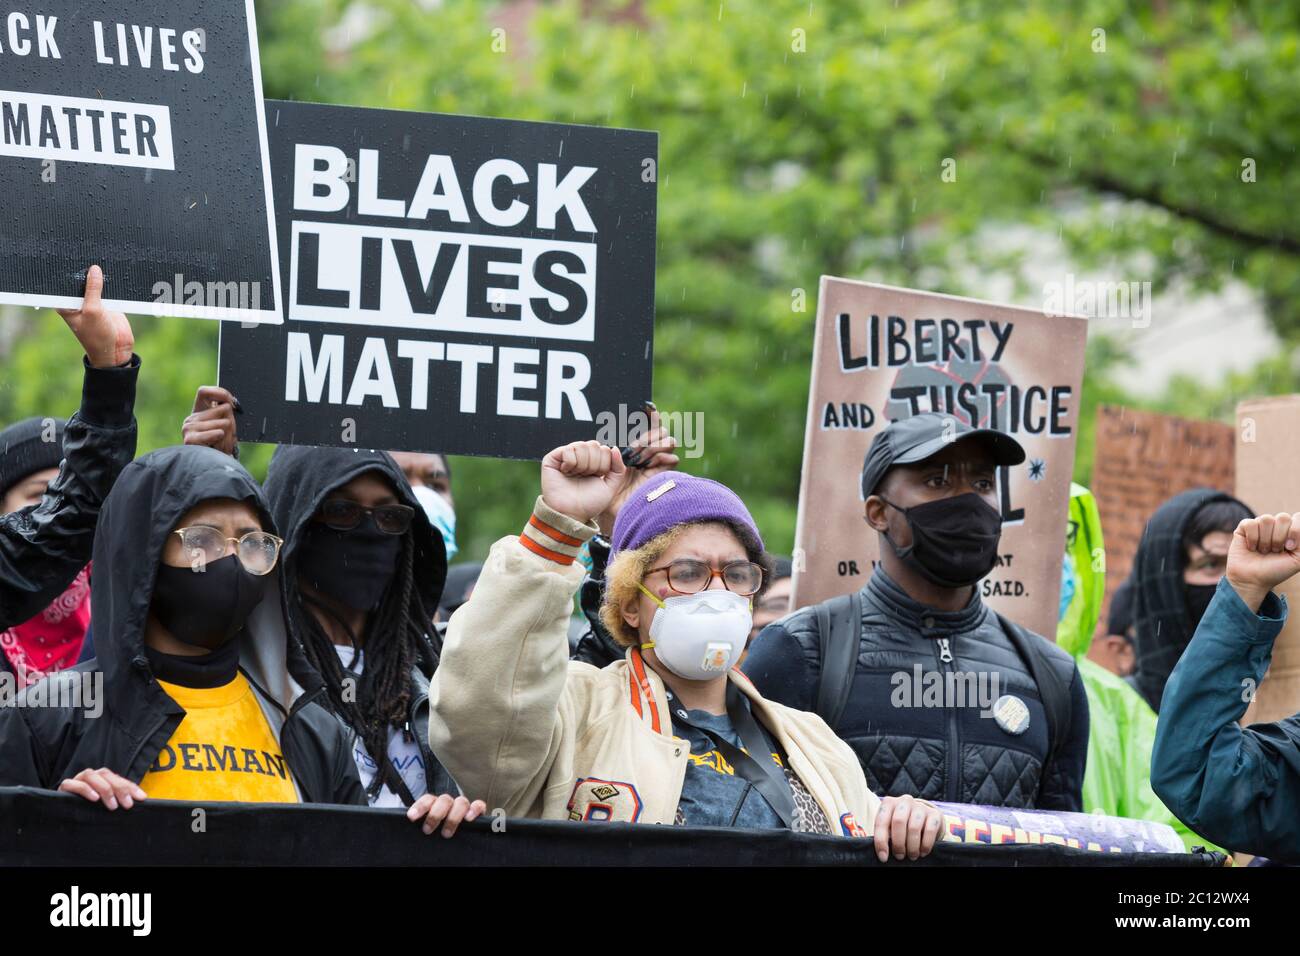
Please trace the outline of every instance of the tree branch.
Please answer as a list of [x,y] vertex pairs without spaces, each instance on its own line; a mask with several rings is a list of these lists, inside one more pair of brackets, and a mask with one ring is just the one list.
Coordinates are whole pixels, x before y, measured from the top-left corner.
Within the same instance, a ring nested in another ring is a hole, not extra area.
[[[1300,238],[1285,234],[1270,236],[1227,222],[1210,212],[1165,198],[1155,188],[1141,188],[1125,182],[1107,173],[1073,169],[1068,172],[1072,178],[1096,190],[1114,193],[1131,200],[1137,200],[1165,210],[1178,217],[1198,224],[1219,236],[1256,248],[1272,248],[1294,255],[1300,255]],[[1017,152],[1037,162],[1051,167],[1060,168],[1061,164],[1049,156],[1028,149],[1013,147]]]

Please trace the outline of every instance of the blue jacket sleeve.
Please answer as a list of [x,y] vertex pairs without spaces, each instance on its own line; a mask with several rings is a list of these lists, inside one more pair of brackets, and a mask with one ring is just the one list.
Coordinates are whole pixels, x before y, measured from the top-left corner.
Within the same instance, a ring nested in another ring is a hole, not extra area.
[[1255,615],[1224,579],[1164,689],[1152,759],[1152,786],[1158,796],[1189,828],[1221,846],[1292,862],[1300,860],[1300,819],[1295,811],[1300,804],[1300,717],[1242,728],[1238,723],[1269,664],[1273,643],[1286,620],[1286,599],[1271,593]]
[[814,668],[802,646],[778,621],[767,626],[756,636],[741,668],[765,699],[800,710],[812,710],[821,666]]

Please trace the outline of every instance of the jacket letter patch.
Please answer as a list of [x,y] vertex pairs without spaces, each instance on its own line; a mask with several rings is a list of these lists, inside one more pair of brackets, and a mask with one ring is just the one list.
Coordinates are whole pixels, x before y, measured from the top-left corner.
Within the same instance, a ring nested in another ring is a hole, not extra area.
[[581,778],[576,782],[567,807],[569,819],[580,821],[637,822],[642,809],[642,803],[635,787],[628,783],[590,778]]

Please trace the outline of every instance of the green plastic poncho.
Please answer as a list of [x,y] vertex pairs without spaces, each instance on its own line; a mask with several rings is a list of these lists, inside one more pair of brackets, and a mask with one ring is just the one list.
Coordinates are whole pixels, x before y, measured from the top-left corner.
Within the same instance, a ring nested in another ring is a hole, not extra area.
[[1062,599],[1070,598],[1062,609],[1056,637],[1057,644],[1074,656],[1083,679],[1091,715],[1087,763],[1083,785],[1083,809],[1090,812],[1171,824],[1189,850],[1195,845],[1218,849],[1191,831],[1169,811],[1152,790],[1150,779],[1151,756],[1158,716],[1127,682],[1086,657],[1102,609],[1105,581],[1104,547],[1100,520],[1095,499],[1087,488],[1072,482]]

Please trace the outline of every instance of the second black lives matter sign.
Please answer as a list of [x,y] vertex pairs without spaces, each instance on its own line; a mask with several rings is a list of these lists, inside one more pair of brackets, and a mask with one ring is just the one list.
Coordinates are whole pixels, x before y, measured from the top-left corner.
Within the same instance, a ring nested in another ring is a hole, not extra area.
[[221,331],[220,380],[242,403],[242,440],[383,448],[536,459],[563,442],[596,437],[602,413],[650,397],[654,294],[657,135],[650,132],[412,112],[268,101],[267,110],[287,320],[284,326],[245,328],[227,322]]
[[253,0],[45,0],[0,11],[0,303],[73,309],[81,304],[87,266],[99,263],[105,270],[104,304],[119,311],[278,323],[279,282]]

